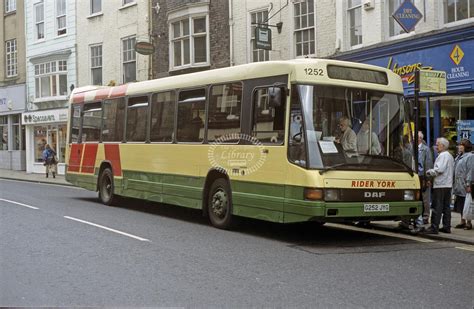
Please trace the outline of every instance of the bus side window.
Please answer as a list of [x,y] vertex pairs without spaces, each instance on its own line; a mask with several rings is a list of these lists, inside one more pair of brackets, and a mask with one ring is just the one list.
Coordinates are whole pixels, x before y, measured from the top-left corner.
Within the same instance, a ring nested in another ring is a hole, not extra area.
[[175,109],[175,93],[171,91],[153,95],[151,110],[151,119],[150,142],[172,142],[173,136],[174,127]]
[[127,117],[126,132],[126,140],[134,142],[144,142],[146,138],[146,123],[148,107],[148,96],[140,97],[129,98],[128,103]]
[[124,138],[125,106],[125,98],[118,98],[116,99],[106,100],[103,102],[102,141],[107,142],[122,142]]
[[280,106],[270,106],[268,92],[268,88],[261,88],[254,91],[253,98],[253,114],[252,135],[257,139],[264,144],[279,145],[283,144],[284,140],[285,112],[286,108],[285,107],[286,103],[284,95]]
[[81,117],[81,106],[79,105],[75,105],[72,110],[71,125],[71,131],[70,142],[73,143],[79,143],[80,139],[80,135]]
[[82,133],[81,142],[98,142],[100,139],[100,133],[102,113],[102,108],[100,102],[95,102],[93,103],[88,103],[84,105],[82,127]]
[[237,141],[234,135],[241,132],[240,126],[242,93],[242,83],[233,83],[231,84],[211,86],[209,105],[208,130],[208,141],[212,142],[220,138],[225,142],[237,142]]
[[177,140],[179,142],[202,142],[204,138],[204,127],[205,111],[206,93],[205,89],[196,89],[194,90],[188,90],[179,92],[178,109]]

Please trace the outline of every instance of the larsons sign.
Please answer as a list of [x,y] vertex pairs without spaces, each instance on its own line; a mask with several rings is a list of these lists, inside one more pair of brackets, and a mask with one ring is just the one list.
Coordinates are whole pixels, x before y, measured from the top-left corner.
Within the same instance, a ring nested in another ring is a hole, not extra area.
[[26,113],[22,114],[23,124],[32,124],[47,123],[62,122],[67,121],[67,116],[68,112],[67,109],[63,109],[59,110],[43,111]]

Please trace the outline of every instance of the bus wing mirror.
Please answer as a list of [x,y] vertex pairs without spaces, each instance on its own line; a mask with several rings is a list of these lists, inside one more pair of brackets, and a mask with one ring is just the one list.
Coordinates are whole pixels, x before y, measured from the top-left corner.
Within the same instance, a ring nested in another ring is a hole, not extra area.
[[284,91],[284,87],[280,86],[273,86],[268,88],[269,102],[270,106],[273,107],[278,107],[282,106],[282,102],[285,90]]

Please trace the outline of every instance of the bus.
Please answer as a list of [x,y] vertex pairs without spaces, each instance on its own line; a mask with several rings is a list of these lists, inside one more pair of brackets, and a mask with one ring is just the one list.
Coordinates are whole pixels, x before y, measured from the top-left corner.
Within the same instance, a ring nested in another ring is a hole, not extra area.
[[101,203],[113,206],[117,197],[122,196],[199,209],[214,227],[225,229],[232,227],[236,217],[245,217],[280,223],[291,223],[311,221],[321,224],[328,222],[345,222],[413,219],[421,213],[420,182],[414,167],[413,147],[409,144],[414,111],[404,99],[401,78],[389,70],[370,65],[323,59],[296,59],[298,60],[260,62],[109,87],[91,86],[76,88],[71,95],[68,128],[66,180],[74,185],[97,192]]

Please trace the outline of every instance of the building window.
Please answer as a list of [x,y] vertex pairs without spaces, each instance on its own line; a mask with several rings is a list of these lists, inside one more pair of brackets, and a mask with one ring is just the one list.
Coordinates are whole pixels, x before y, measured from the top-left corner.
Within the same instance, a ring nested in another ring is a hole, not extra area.
[[57,36],[66,34],[67,30],[66,29],[66,0],[56,0],[56,10],[57,30]]
[[100,0],[91,0],[91,14],[93,14],[100,13],[102,10],[102,1]]
[[406,33],[403,29],[393,17],[393,13],[397,10],[404,1],[405,0],[389,0],[388,3],[388,10],[389,30],[389,35],[390,37],[395,36],[402,34]]
[[349,30],[350,46],[354,46],[357,45],[362,44],[362,23],[361,12],[362,14],[361,0],[348,0],[348,12]]
[[474,0],[443,0],[445,23],[449,23],[459,21],[470,18],[474,18]]
[[13,150],[21,150],[22,145],[21,140],[20,127],[21,129],[20,120],[20,115],[12,115],[11,117],[12,121],[12,125],[13,133],[12,131],[13,146]]
[[135,36],[130,38],[122,39],[122,44],[123,66],[123,83],[131,82],[136,81],[136,53],[134,48],[136,40]]
[[136,1],[134,0],[123,0],[123,4],[122,2],[123,6],[124,6],[130,3],[132,3]]
[[5,0],[5,13],[8,13],[16,11],[16,0]]
[[67,61],[63,60],[58,61],[48,62],[44,63],[35,65],[35,94],[36,98],[39,98],[55,96],[67,96]]
[[5,52],[6,50],[6,76],[8,77],[12,77],[17,75],[17,46],[16,39],[6,41]]
[[36,33],[36,38],[37,40],[44,39],[44,5],[42,2],[35,5],[35,13]]
[[267,61],[269,60],[269,50],[261,49],[255,49],[255,29],[258,27],[263,27],[267,28],[266,24],[268,17],[268,11],[268,10],[251,13],[251,43],[250,43],[252,54],[252,62]]
[[90,47],[91,61],[91,81],[93,85],[102,85],[102,45],[96,45]]
[[296,56],[303,56],[313,54],[315,54],[315,40],[314,17],[314,0],[307,0],[307,1],[296,3],[294,4],[294,8],[295,18],[294,16],[295,30]]
[[191,66],[203,64],[208,64],[208,43],[207,16],[201,16],[199,17],[189,17],[176,22],[171,23],[171,47],[172,51],[170,55],[173,68],[179,68],[185,66]]

